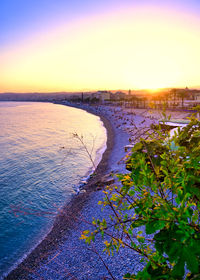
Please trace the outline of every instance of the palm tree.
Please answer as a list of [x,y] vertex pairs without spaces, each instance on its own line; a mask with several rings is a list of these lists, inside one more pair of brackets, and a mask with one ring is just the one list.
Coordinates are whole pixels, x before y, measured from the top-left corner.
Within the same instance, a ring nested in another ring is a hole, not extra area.
[[171,89],[170,93],[172,98],[173,98],[173,106],[175,106],[176,98],[177,100],[177,89]]
[[187,94],[187,88],[185,89],[180,91],[179,94],[178,94],[181,99],[181,105],[183,109],[184,106],[184,99],[186,98]]

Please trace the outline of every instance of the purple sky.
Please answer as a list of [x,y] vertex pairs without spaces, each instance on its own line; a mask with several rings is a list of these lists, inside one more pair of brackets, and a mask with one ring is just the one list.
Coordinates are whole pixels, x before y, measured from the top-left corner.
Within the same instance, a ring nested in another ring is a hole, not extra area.
[[126,89],[172,87],[200,87],[200,72],[199,68],[200,62],[200,0],[171,0],[167,1],[157,0],[69,0],[0,0],[0,92],[9,91],[68,91],[102,89]]
[[200,15],[200,0],[182,0],[164,1],[160,0],[156,1],[140,0],[103,0],[99,1],[89,0],[35,0],[0,0],[0,47],[12,44],[16,44],[25,38],[43,31],[47,30],[47,31],[56,25],[63,22],[68,23],[77,19],[93,16],[96,14],[101,14],[125,7],[130,6],[144,5],[152,5],[158,7],[162,5],[172,8],[179,12],[183,11],[192,14]]

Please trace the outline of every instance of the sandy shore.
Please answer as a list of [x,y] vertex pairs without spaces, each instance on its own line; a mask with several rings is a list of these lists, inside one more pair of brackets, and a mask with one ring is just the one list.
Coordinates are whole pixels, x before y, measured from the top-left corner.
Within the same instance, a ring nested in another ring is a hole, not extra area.
[[[107,148],[103,155],[102,159],[96,170],[96,175],[90,178],[83,191],[73,198],[70,203],[65,206],[60,214],[56,219],[53,227],[51,231],[47,236],[27,258],[14,270],[4,279],[15,280],[22,279],[26,280],[37,279],[88,279],[92,280],[105,279],[121,279],[126,272],[134,273],[141,269],[140,256],[129,250],[123,249],[118,254],[111,258],[102,252],[104,246],[101,238],[99,237],[93,246],[89,246],[79,239],[82,231],[86,229],[92,229],[92,226],[87,223],[92,221],[92,217],[106,217],[110,214],[109,210],[102,212],[98,202],[104,197],[100,188],[102,185],[102,177],[111,172],[125,172],[125,166],[121,160],[125,155],[124,146],[133,141],[135,131],[134,126],[144,129],[157,121],[161,116],[159,112],[150,113],[146,110],[141,111],[102,106],[98,107],[82,106],[80,107],[99,116],[100,116],[107,130]],[[184,118],[189,115],[183,114],[174,116],[178,118]],[[102,261],[103,260],[109,266],[110,274],[108,271]]]

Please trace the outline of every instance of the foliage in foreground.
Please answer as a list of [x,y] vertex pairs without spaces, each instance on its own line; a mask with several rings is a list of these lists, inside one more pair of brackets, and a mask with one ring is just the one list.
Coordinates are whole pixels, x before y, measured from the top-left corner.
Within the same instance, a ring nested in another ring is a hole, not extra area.
[[[121,174],[117,175],[121,185],[119,186],[110,186],[106,188],[104,201],[98,202],[104,207],[110,207],[112,210],[112,214],[108,220],[93,220],[94,232],[84,231],[81,237],[89,243],[95,239],[95,236],[100,232],[105,240],[105,251],[109,254],[119,250],[120,247],[127,247],[143,256],[144,262],[144,269],[136,274],[126,274],[123,279],[200,279],[200,161],[200,122],[193,117],[188,125],[177,133],[173,138],[167,137],[166,133],[161,133],[159,127],[157,133],[157,139],[146,140],[142,139],[133,148],[132,153],[127,162],[127,168],[130,172],[126,174]],[[175,146],[174,150],[171,146]],[[130,268],[130,272],[134,268]]]

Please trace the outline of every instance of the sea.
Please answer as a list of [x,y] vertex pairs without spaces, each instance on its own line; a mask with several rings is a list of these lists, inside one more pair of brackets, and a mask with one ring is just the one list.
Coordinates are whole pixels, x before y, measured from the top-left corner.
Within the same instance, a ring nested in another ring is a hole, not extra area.
[[94,171],[94,166],[87,153],[85,148],[87,148],[96,166],[101,159],[102,155],[106,148],[106,143],[107,137],[106,130],[100,118],[83,110],[62,105],[50,103],[36,102],[0,102],[0,279],[19,264],[41,241],[51,229],[56,216],[65,204],[69,202],[71,198],[77,194],[79,187],[88,177]]

